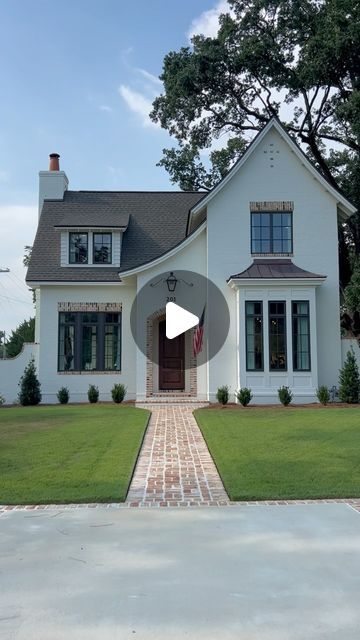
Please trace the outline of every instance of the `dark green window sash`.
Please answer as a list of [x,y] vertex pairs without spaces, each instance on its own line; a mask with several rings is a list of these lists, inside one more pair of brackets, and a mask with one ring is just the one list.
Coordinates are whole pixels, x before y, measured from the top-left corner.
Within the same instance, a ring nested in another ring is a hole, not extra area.
[[121,351],[122,347],[121,336],[122,316],[121,312],[109,314],[105,312],[91,313],[79,312],[71,313],[59,312],[58,352],[58,371],[77,371],[81,372],[92,371],[121,371]]

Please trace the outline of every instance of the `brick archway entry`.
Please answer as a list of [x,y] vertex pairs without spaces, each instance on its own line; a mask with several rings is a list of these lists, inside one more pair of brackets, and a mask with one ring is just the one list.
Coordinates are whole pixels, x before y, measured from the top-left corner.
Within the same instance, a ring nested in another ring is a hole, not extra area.
[[192,352],[193,333],[194,329],[187,333],[191,334],[186,336],[184,350],[186,372],[184,374],[185,381],[183,390],[160,389],[159,380],[159,366],[154,364],[154,361],[158,362],[159,336],[159,325],[161,321],[165,320],[165,308],[162,308],[150,315],[147,319],[147,331],[146,354],[147,358],[146,367],[146,393],[147,397],[164,394],[169,395],[175,394],[190,397],[197,397],[197,361]]

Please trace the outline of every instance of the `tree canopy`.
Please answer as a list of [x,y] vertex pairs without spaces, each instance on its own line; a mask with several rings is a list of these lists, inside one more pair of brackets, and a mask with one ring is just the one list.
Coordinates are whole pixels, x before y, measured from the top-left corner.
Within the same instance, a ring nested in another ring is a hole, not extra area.
[[35,318],[30,318],[29,320],[25,320],[19,324],[16,329],[12,331],[6,343],[6,353],[7,357],[11,358],[16,356],[21,352],[24,342],[34,342],[35,336]]
[[[167,170],[172,181],[185,190],[209,189],[222,178],[246,147],[251,137],[263,127],[272,115],[277,117],[333,186],[341,188],[360,210],[360,0],[228,0],[229,12],[220,17],[220,27],[216,37],[193,36],[191,45],[168,53],[164,59],[162,76],[165,92],[154,100],[151,117],[176,139],[177,147],[164,150],[159,164]],[[346,227],[340,227],[340,250],[343,285],[350,281],[352,256],[360,251],[360,217],[356,213]],[[210,149],[209,162],[202,160],[205,149]]]

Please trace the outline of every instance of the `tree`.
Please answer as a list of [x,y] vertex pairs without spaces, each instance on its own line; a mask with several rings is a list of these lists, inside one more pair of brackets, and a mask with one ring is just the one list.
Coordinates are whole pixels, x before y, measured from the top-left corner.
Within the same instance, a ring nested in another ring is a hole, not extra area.
[[[306,153],[333,186],[340,186],[360,209],[360,180],[354,181],[355,176],[360,177],[360,4],[357,0],[228,0],[230,12],[220,17],[220,27],[217,37],[193,36],[192,47],[184,47],[165,56],[161,78],[165,92],[154,100],[151,117],[178,140],[178,148],[165,149],[159,164],[167,170],[173,183],[178,183],[182,189],[209,189],[222,178],[243,151],[251,137],[263,127],[271,116],[277,116],[296,141],[305,147]],[[346,227],[340,226],[340,242],[343,252],[343,285],[347,284],[350,275],[349,246],[356,252],[360,252],[360,218],[356,215]],[[209,166],[200,160],[201,151],[209,148],[222,137],[226,143],[221,149],[210,151]],[[282,117],[281,103],[286,103],[290,117]],[[329,145],[335,147],[329,152]]]
[[359,403],[360,383],[360,379],[359,372],[353,348],[347,352],[346,359],[342,368],[340,371],[339,380],[339,397],[342,402],[351,403]]
[[[24,250],[23,263],[24,267],[28,268],[30,263],[32,252],[33,247],[28,245],[27,244],[24,248]],[[33,303],[35,306],[36,300],[36,294],[34,289],[32,291],[32,295]]]
[[346,330],[352,333],[353,336],[360,339],[360,260],[356,260],[355,263],[354,269],[349,283],[345,289],[345,303],[346,311],[342,317],[342,327]]
[[24,253],[25,251],[23,258],[23,263],[24,267],[28,267],[30,263],[31,256],[33,247],[28,245],[27,244],[24,248]]
[[6,356],[6,344],[5,339],[6,341],[6,336],[5,331],[0,331],[0,356],[1,358],[5,358]]
[[35,336],[35,318],[31,318],[28,320],[24,320],[16,329],[12,331],[9,338],[6,343],[6,351],[7,357],[11,358],[16,356],[21,352],[24,342],[34,342]]
[[33,357],[29,362],[24,371],[24,373],[19,382],[20,389],[19,394],[19,401],[22,406],[36,405],[41,402],[41,393],[40,389],[41,385],[37,377],[35,363]]

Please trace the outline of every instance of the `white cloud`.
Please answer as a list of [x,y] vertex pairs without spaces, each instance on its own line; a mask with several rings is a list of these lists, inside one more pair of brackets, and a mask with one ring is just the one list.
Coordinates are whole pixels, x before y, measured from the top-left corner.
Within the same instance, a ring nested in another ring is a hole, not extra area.
[[227,0],[219,0],[215,7],[209,10],[205,11],[193,20],[187,33],[187,36],[189,40],[195,35],[203,34],[206,37],[216,37],[219,29],[219,16],[223,13],[231,13]]
[[34,309],[32,303],[32,297],[25,283],[26,270],[21,263],[24,253],[24,245],[32,245],[37,226],[38,214],[36,206],[25,206],[3,205],[0,208],[0,236],[11,240],[2,244],[0,268],[9,268],[11,273],[0,273],[0,330],[4,330],[8,333],[18,325],[21,321],[34,315]]
[[149,98],[141,93],[132,89],[126,85],[121,85],[118,91],[124,101],[130,110],[139,118],[142,125],[147,128],[158,128],[159,125],[151,121],[149,114],[152,109],[153,98]]
[[156,76],[154,75],[142,68],[136,68],[135,70],[147,80],[154,84],[156,88],[162,87],[163,85],[162,81]]

